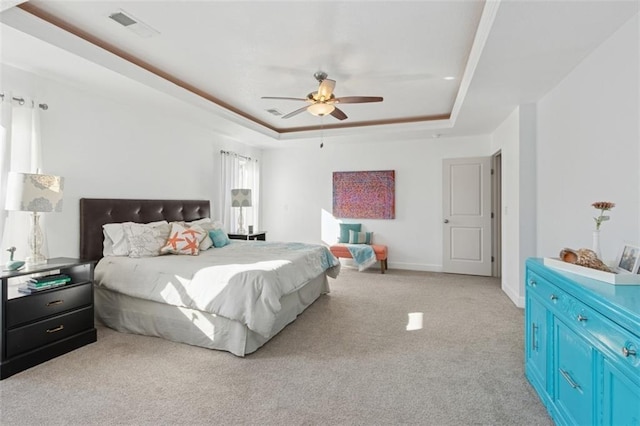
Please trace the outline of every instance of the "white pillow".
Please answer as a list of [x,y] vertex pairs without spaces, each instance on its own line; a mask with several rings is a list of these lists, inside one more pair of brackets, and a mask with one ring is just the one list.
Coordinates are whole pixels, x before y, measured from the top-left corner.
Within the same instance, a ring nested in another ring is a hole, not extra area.
[[127,223],[123,225],[124,231],[129,247],[129,252],[128,256],[134,258],[160,256],[160,250],[165,244],[169,236],[171,228],[168,222],[164,221],[165,222],[153,225],[147,224]]
[[[103,225],[103,233],[104,237],[103,246],[103,256],[129,256],[129,245],[124,230],[124,225],[132,224],[135,222],[125,222],[123,223],[111,223]],[[138,225],[154,226],[164,224],[169,224],[165,221],[158,221],[145,224],[140,224]]]
[[[123,227],[124,223],[111,223],[103,225],[103,233],[104,237],[103,248],[103,256],[128,256],[129,252],[129,249]],[[133,222],[125,222],[129,224]]]

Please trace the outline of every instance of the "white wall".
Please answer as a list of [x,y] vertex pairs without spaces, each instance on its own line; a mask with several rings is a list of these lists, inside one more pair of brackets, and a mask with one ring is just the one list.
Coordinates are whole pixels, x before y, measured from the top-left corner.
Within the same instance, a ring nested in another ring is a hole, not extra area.
[[502,159],[502,239],[501,243],[502,253],[502,269],[501,273],[502,289],[512,300],[517,306],[522,306],[521,293],[519,289],[521,272],[521,267],[519,251],[520,243],[520,205],[519,201],[520,183],[520,109],[516,108],[512,114],[500,125],[492,135],[491,148],[493,153],[500,151]]
[[363,230],[374,232],[374,241],[389,246],[389,268],[439,271],[442,267],[442,160],[446,158],[485,156],[490,155],[490,139],[487,135],[462,138],[450,138],[403,141],[391,139],[387,142],[371,143],[348,142],[337,140],[325,140],[324,148],[319,148],[319,143],[303,143],[282,149],[263,151],[263,224],[270,240],[289,240],[330,244],[336,241],[338,228],[337,222],[332,216],[332,172],[340,171],[395,170],[396,184],[396,218],[392,220],[344,219],[345,222],[363,223]]
[[640,164],[639,95],[639,26],[637,14],[586,58],[581,64],[538,103],[537,150],[537,256],[556,256],[563,247],[591,247],[596,211],[590,204],[596,201],[613,201],[617,206],[610,212],[611,220],[601,226],[602,254],[605,260],[614,258],[624,241],[640,244],[640,201],[638,189]]
[[[41,115],[44,172],[65,176],[64,208],[62,213],[46,215],[49,257],[66,256],[73,257],[79,255],[79,199],[83,197],[125,198],[210,199],[213,213],[217,211],[220,149],[233,150],[241,154],[259,157],[260,152],[218,135],[213,131],[181,118],[176,117],[150,103],[127,104],[10,67],[3,64],[0,83],[3,91],[46,102],[50,106]],[[16,253],[16,258],[23,258],[25,253]]]

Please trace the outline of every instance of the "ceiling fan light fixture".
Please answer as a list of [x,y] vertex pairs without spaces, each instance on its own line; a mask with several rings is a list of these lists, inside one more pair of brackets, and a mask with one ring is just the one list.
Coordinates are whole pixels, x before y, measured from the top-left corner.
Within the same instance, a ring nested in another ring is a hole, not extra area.
[[335,106],[333,105],[320,102],[308,106],[307,110],[308,112],[316,116],[323,116],[327,115],[331,113],[335,110]]

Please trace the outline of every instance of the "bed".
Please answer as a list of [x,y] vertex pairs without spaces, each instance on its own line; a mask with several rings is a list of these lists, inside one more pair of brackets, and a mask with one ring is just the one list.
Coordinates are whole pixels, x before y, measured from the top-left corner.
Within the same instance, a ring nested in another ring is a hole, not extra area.
[[[210,206],[207,200],[147,200],[82,198],[80,202],[80,258],[97,261],[95,272],[95,305],[96,319],[108,327],[124,332],[153,336],[207,348],[227,351],[238,356],[244,356],[260,348],[322,295],[329,292],[328,276],[335,278],[339,272],[340,262],[323,246],[233,240],[228,246],[206,250],[195,256],[169,255],[137,259],[126,257],[103,256],[103,224],[124,222],[147,223],[165,220],[191,222],[210,216]],[[253,305],[248,311],[245,305]]]

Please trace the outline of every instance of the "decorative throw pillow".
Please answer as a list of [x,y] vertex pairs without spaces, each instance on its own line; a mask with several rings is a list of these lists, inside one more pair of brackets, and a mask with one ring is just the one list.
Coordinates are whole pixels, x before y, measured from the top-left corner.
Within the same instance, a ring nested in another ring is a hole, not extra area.
[[198,225],[201,229],[205,231],[205,237],[200,244],[199,250],[207,250],[213,246],[213,242],[209,236],[208,231],[219,228],[218,223],[220,222],[212,222],[210,218],[202,218],[204,219],[199,219],[191,222],[187,222],[184,224],[188,227],[195,225]]
[[360,232],[361,230],[361,224],[358,223],[356,224],[340,223],[340,233],[339,242],[342,243],[349,243],[349,231],[351,230],[355,232]]
[[372,238],[373,232],[355,232],[351,229],[349,232],[349,244],[371,244],[372,242]]
[[230,239],[229,239],[227,234],[226,233],[223,229],[215,229],[208,232],[213,242],[213,245],[217,248],[223,247],[230,243]]
[[169,236],[166,240],[164,246],[159,250],[163,254],[172,253],[172,254],[195,255],[199,255],[199,248],[200,244],[207,234],[199,225],[185,226],[180,225],[179,223],[173,222],[170,231]]
[[160,255],[160,251],[169,235],[170,225],[166,222],[162,222],[156,225],[131,223],[125,223],[123,227],[129,247],[129,251],[128,256],[133,258],[146,257],[151,257]]

